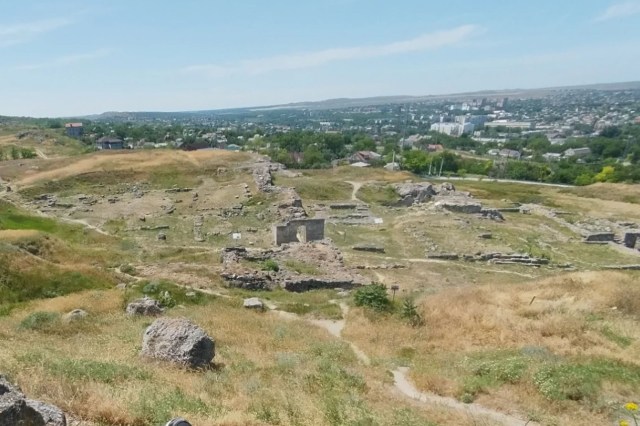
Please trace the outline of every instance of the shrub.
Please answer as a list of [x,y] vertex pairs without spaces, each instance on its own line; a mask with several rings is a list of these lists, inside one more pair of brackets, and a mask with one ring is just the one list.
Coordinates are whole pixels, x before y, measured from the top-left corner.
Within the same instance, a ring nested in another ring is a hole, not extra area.
[[120,271],[125,274],[132,275],[136,275],[136,271],[135,267],[129,264],[124,264],[120,266]]
[[21,321],[20,326],[21,329],[29,330],[42,331],[50,328],[57,323],[60,319],[60,315],[54,312],[38,311],[30,314]]
[[424,320],[418,312],[417,307],[412,299],[408,298],[403,301],[401,313],[401,317],[407,321],[412,327],[418,327],[424,325]]
[[357,306],[361,306],[371,308],[377,311],[385,311],[391,309],[391,302],[388,297],[386,287],[381,284],[372,284],[359,288],[354,294],[354,301]]
[[263,270],[268,271],[278,272],[279,270],[279,266],[277,262],[275,260],[271,259],[267,259],[267,260],[263,262],[262,267]]

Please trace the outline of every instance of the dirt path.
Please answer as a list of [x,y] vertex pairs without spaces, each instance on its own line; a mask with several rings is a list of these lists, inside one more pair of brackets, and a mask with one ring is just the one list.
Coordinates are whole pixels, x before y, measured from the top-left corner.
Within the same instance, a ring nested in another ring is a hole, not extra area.
[[38,148],[35,148],[35,152],[38,157],[44,159],[48,159],[48,156],[42,151]]
[[83,226],[88,229],[90,229],[99,233],[103,235],[109,236],[110,234],[98,227],[90,224],[85,220],[81,219],[76,219],[54,216],[49,216],[60,220],[64,222],[82,225]]
[[361,182],[345,181],[345,183],[347,183],[353,186],[352,194],[351,196],[351,200],[361,202],[361,200],[357,198],[357,193],[363,185],[365,183]]
[[[477,417],[484,417],[503,425],[509,426],[538,425],[534,423],[476,404],[466,404],[452,398],[444,397],[435,394],[423,393],[416,389],[407,376],[409,369],[405,367],[400,367],[392,371],[394,379],[394,389],[402,395],[424,405],[434,405],[441,406],[465,413],[471,418],[471,424],[476,424]],[[302,319],[314,325],[325,329],[333,336],[349,344],[358,359],[365,365],[371,365],[371,361],[368,355],[354,344],[342,337],[342,331],[346,324],[346,317],[350,308],[344,303],[339,303],[343,316],[342,320],[332,320],[304,319],[293,313],[277,310],[274,304],[266,304],[272,312],[285,319],[291,320]],[[330,302],[337,303],[335,300]]]
[[[408,367],[400,367],[392,371],[394,379],[394,387],[405,396],[422,403],[432,405],[440,405],[458,411],[467,413],[472,419],[478,416],[483,416],[504,425],[510,426],[535,425],[535,423],[502,413],[474,403],[466,404],[452,398],[444,397],[438,395],[423,393],[416,389],[407,377]],[[471,424],[477,424],[472,421]]]

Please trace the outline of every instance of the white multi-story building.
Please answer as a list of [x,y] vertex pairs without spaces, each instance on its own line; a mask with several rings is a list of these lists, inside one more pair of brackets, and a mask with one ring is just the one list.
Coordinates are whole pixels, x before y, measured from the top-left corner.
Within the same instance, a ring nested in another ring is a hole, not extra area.
[[474,129],[474,125],[470,123],[444,123],[435,123],[431,125],[430,130],[452,136],[460,136],[463,134],[468,134],[472,133]]

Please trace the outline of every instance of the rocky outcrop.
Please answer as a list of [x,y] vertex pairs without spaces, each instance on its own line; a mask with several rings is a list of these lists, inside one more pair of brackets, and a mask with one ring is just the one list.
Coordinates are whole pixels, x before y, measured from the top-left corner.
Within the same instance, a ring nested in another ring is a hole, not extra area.
[[14,426],[67,426],[65,414],[58,408],[52,405],[39,401],[27,399],[18,387],[7,381],[5,377],[0,375],[0,425]]
[[396,192],[401,199],[398,204],[405,206],[409,206],[416,203],[422,203],[430,200],[434,196],[438,194],[434,186],[430,183],[403,183],[401,184],[396,184],[394,188]]
[[146,329],[143,339],[143,345],[141,355],[145,357],[169,362],[191,368],[199,368],[208,367],[215,355],[215,342],[204,330],[187,319],[181,318],[162,318],[156,320]]
[[131,315],[156,316],[162,314],[164,310],[159,302],[156,300],[145,296],[144,298],[138,299],[128,304],[126,310],[126,314]]

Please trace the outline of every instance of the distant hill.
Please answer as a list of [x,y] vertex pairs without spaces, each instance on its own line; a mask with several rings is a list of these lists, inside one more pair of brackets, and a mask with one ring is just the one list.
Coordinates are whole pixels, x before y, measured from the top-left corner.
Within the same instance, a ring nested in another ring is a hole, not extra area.
[[191,118],[239,114],[250,112],[275,110],[280,109],[291,109],[322,110],[395,104],[449,100],[463,101],[467,99],[480,98],[514,97],[527,98],[540,98],[567,91],[595,90],[604,91],[633,90],[640,89],[640,81],[624,82],[528,89],[516,89],[490,90],[436,95],[414,96],[407,95],[368,97],[364,98],[343,98],[331,99],[320,101],[302,102],[274,105],[227,109],[169,112],[119,112],[115,111],[81,117],[85,119],[96,120],[125,120],[150,119]]

